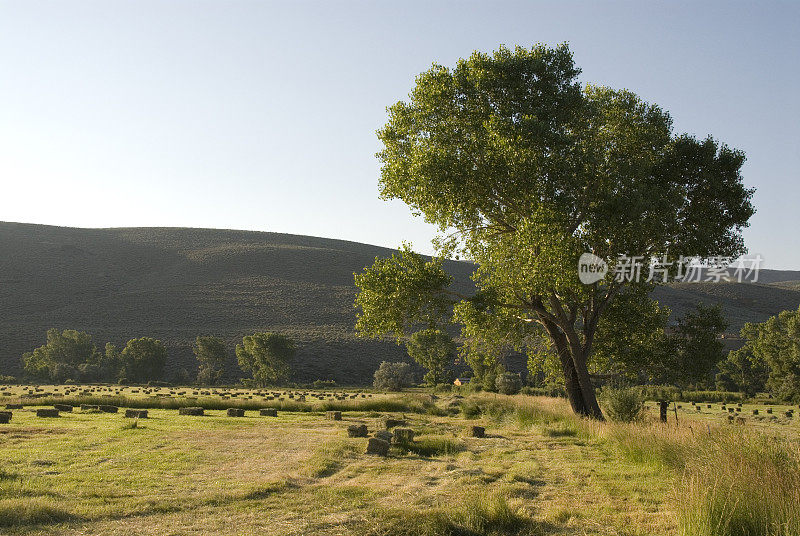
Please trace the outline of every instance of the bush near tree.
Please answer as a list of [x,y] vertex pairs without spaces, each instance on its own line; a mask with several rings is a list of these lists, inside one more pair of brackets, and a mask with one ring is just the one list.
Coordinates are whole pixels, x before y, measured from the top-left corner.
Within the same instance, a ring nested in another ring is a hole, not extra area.
[[374,374],[373,388],[381,390],[400,391],[404,388],[411,386],[413,382],[413,374],[409,364],[402,362],[389,362],[383,361]]

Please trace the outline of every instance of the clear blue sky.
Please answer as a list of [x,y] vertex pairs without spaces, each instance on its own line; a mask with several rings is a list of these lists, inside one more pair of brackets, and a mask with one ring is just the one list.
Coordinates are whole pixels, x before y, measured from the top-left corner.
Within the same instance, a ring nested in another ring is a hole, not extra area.
[[491,51],[499,46],[569,43],[582,70],[581,81],[629,89],[672,112],[677,130],[714,137],[746,152],[745,183],[758,188],[755,200],[758,210],[745,237],[752,253],[762,254],[767,268],[800,269],[800,105],[800,2],[422,2],[176,1],[72,1],[0,0],[0,220],[86,227],[137,226],[183,226],[249,229],[334,237],[393,247],[408,239],[425,252],[435,231],[400,204],[379,201],[376,130],[386,121],[385,107],[407,96],[415,76],[435,62],[450,65],[473,50]]

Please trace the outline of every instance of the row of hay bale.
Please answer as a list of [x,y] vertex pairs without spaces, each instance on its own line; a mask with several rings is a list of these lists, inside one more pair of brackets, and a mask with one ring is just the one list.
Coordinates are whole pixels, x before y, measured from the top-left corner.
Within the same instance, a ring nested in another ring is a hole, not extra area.
[[[183,407],[178,409],[179,415],[192,416],[201,416],[205,415],[205,409],[202,407]],[[227,417],[245,417],[245,410],[240,408],[227,408],[226,413]],[[262,416],[277,417],[277,410],[273,408],[264,408],[259,410],[259,415]]]

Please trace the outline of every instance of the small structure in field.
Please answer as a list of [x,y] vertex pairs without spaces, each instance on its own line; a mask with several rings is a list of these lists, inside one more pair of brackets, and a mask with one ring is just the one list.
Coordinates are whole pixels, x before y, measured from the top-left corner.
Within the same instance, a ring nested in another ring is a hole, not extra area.
[[399,444],[412,443],[414,438],[415,433],[412,429],[408,428],[395,428],[393,431],[393,442]]
[[369,438],[366,451],[366,454],[378,455],[384,457],[388,455],[390,444],[389,442],[382,439],[377,438],[373,437],[374,438]]
[[462,386],[470,384],[471,378],[459,377],[454,380],[454,385],[458,386]]
[[357,437],[367,437],[368,431],[366,424],[355,424],[347,426],[348,437],[354,438]]
[[471,429],[471,435],[472,437],[481,438],[485,437],[485,428],[480,426],[472,426]]
[[59,410],[52,408],[42,408],[36,410],[37,417],[44,417],[48,418],[53,417],[59,417],[60,415]]

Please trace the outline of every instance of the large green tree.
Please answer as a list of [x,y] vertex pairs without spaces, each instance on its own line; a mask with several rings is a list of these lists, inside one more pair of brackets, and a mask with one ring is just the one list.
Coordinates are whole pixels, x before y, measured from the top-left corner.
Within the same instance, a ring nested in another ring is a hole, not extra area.
[[91,363],[97,362],[100,357],[98,350],[90,334],[74,330],[67,330],[49,329],[46,335],[46,344],[30,352],[24,354],[22,359],[25,373],[34,378],[41,380],[51,380],[57,382],[62,382],[68,379],[76,380],[81,379],[79,367]]
[[[450,280],[439,259],[427,261],[408,250],[390,259],[379,260],[357,277],[358,328],[364,335],[408,335],[420,326],[435,327],[454,311],[452,319],[461,323],[467,350],[489,354],[502,344],[520,345],[544,332],[559,359],[571,407],[580,414],[602,419],[590,372],[594,343],[603,337],[602,320],[615,301],[658,282],[611,277],[621,255],[645,259],[686,256],[738,256],[745,251],[741,234],[754,210],[739,174],[745,155],[713,140],[673,134],[671,117],[659,107],[645,102],[631,92],[593,86],[581,87],[570,50],[565,46],[501,49],[491,54],[476,52],[452,68],[436,65],[419,75],[408,100],[389,107],[389,122],[377,133],[384,147],[378,155],[382,163],[380,186],[383,199],[401,199],[443,232],[436,244],[441,258],[463,257],[475,263],[476,296],[456,296],[448,287]],[[612,268],[605,278],[592,284],[581,284],[577,270],[579,256],[592,251]]]
[[452,365],[456,352],[456,344],[447,332],[437,329],[427,329],[414,333],[406,343],[407,352],[418,364],[428,370],[423,379],[427,385],[435,385],[449,381],[447,374],[448,365]]
[[784,311],[762,323],[747,323],[741,331],[741,335],[746,341],[746,345],[739,351],[747,353],[752,365],[756,367],[765,363],[769,369],[766,385],[770,392],[784,400],[796,402],[800,400],[800,308],[795,311]]
[[119,359],[121,366],[120,377],[130,382],[145,382],[153,380],[159,380],[163,379],[163,373],[167,358],[167,349],[161,341],[150,337],[143,337],[129,340],[119,355]]
[[225,371],[226,352],[224,340],[218,337],[210,336],[198,336],[193,347],[194,354],[199,363],[198,370],[197,380],[200,384],[207,385],[213,385],[219,382],[224,375]]
[[251,374],[255,384],[262,386],[275,385],[287,380],[290,373],[290,363],[296,352],[294,342],[288,337],[278,333],[263,332],[244,337],[241,345],[237,345],[235,350],[239,365],[242,370]]

